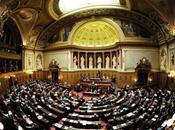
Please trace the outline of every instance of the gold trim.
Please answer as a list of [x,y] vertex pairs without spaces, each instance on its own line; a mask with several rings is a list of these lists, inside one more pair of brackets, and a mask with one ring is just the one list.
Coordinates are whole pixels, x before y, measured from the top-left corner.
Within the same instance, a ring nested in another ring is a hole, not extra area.
[[139,39],[137,40],[131,40],[118,42],[115,44],[111,46],[103,47],[95,47],[97,48],[89,47],[85,47],[74,45],[69,44],[66,42],[62,43],[64,42],[57,42],[48,46],[43,50],[46,51],[61,50],[68,49],[75,49],[88,50],[92,50],[94,51],[99,50],[103,50],[112,49],[122,46],[134,46],[149,47],[158,47],[158,44],[153,44],[153,42],[152,42],[148,39],[142,40],[144,39]]
[[59,19],[56,20],[58,20],[63,19],[61,18],[67,17],[71,15],[75,14],[82,11],[90,10],[94,9],[92,10],[97,9],[118,9],[125,10],[129,11],[129,9],[128,9],[124,6],[119,6],[115,5],[114,7],[114,5],[110,5],[106,6],[102,5],[104,6],[94,6],[82,8],[75,10],[72,11],[64,14],[60,15]]
[[[12,18],[12,19],[15,23],[20,33],[22,42],[22,45],[27,46],[28,35],[25,35],[24,30],[20,27],[22,27],[19,22],[16,15],[13,16],[13,14],[11,18]],[[34,20],[34,22],[30,28],[30,30],[28,32],[29,35],[33,29],[34,28],[39,16],[39,13],[38,15],[37,10],[31,7],[25,7],[27,8],[23,8],[23,9],[35,11],[36,16]],[[18,13],[19,12],[21,8],[20,8],[16,10],[15,13]]]
[[55,0],[49,0],[47,8],[49,14],[54,20],[58,20],[59,19],[59,15],[54,11],[54,6],[53,8],[54,3],[53,5],[54,1]]
[[48,4],[48,7],[47,7],[49,15],[54,19],[57,20],[59,20],[63,18],[76,13],[82,11],[93,9],[101,9],[105,8],[106,9],[118,9],[129,10],[126,6],[120,5],[103,5],[93,6],[85,7],[70,11],[70,12],[65,13],[61,13],[60,15],[55,12],[54,9],[53,4],[54,6],[53,2],[54,4],[54,0],[50,0]]

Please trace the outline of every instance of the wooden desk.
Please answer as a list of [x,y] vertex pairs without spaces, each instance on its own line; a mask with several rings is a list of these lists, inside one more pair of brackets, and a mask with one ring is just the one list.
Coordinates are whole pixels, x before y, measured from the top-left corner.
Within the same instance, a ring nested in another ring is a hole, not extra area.
[[80,82],[80,86],[81,84],[83,88],[86,89],[92,89],[90,88],[95,87],[99,88],[103,90],[107,90],[109,86],[110,88],[112,86],[111,82],[106,82],[100,81],[94,83],[94,85],[92,81],[82,81],[84,82]]

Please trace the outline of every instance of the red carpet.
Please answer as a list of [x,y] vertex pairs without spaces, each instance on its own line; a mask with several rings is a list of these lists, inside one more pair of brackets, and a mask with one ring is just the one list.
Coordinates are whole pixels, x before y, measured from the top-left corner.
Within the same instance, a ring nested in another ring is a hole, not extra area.
[[95,96],[91,95],[93,96],[89,95],[83,95],[83,92],[77,92],[73,90],[71,92],[71,96],[75,97],[78,96],[86,100],[87,101],[92,99],[93,98],[98,98],[98,96]]

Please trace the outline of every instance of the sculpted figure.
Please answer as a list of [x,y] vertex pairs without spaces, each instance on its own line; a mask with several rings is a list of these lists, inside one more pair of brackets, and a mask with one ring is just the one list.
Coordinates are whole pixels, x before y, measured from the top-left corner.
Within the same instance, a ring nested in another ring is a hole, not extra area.
[[36,61],[36,69],[38,70],[42,70],[43,69],[42,62],[42,57],[39,55],[38,54]]
[[109,69],[109,60],[110,60],[108,55],[106,58],[106,69]]
[[80,61],[81,59],[80,65],[81,69],[84,69],[85,67],[84,63],[85,61],[84,57],[82,55],[81,57]]
[[112,68],[115,69],[117,64],[116,63],[116,56],[114,55],[112,59]]
[[93,67],[93,59],[91,55],[89,58],[89,68],[92,69]]
[[77,58],[78,57],[74,56],[73,61],[73,65],[74,69],[75,69],[79,68],[77,66]]
[[100,69],[101,69],[102,60],[100,56],[98,56],[97,61],[97,68]]

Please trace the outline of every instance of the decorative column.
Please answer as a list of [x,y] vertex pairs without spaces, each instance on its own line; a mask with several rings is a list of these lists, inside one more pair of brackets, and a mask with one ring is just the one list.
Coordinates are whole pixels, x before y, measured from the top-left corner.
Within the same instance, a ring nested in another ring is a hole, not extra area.
[[25,60],[27,60],[25,52],[26,54],[26,52],[24,47],[22,50],[22,70],[25,70],[27,66],[26,67],[27,61]]
[[78,70],[80,68],[80,64],[79,59],[80,61],[80,55],[79,50],[77,53],[78,57],[77,55],[78,59],[78,64],[77,62],[78,66],[77,64],[78,68],[77,66]]
[[74,51],[71,50],[70,53],[71,57],[70,55],[71,58],[70,59],[71,63],[70,61],[71,64],[70,66],[72,66],[70,68],[71,70],[74,69]]
[[85,68],[87,68],[87,62],[88,64],[87,59],[88,59],[87,56],[87,52],[85,52]]
[[94,51],[94,68],[96,68],[96,53]]
[[103,67],[101,68],[105,68],[105,59],[104,52],[102,52],[102,57]]
[[119,59],[118,57],[119,61],[119,69],[122,69],[123,65],[122,64],[122,49],[120,49],[119,52]]
[[117,69],[119,64],[118,58],[119,54],[118,56],[118,50],[116,50],[116,61],[117,67],[116,65]]
[[110,63],[109,68],[112,68],[112,51],[110,51]]

